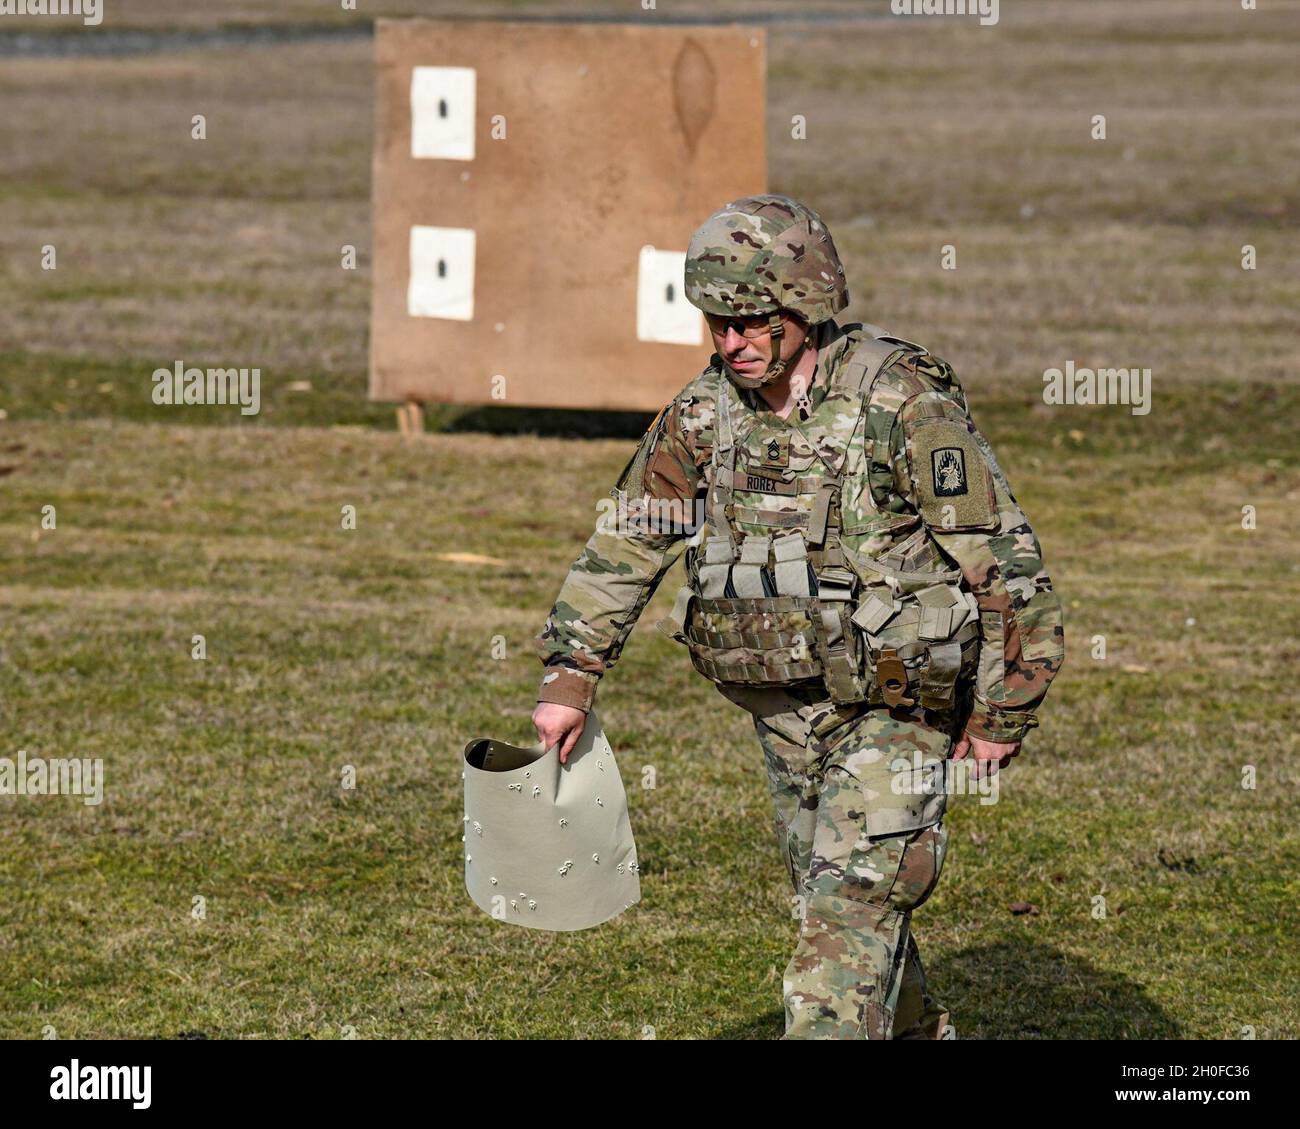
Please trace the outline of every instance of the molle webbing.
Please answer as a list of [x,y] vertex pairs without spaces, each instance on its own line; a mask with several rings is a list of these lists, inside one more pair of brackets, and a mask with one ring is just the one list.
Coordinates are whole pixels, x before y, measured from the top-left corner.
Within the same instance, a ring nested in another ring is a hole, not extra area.
[[[832,522],[832,513],[838,518],[838,508],[837,503],[840,495],[841,481],[839,475],[835,479],[824,481],[819,490],[809,520],[808,543],[815,547],[822,547],[826,541],[828,527]],[[838,527],[838,519],[834,524]]]
[[[732,423],[730,381],[720,377],[716,409],[718,435],[711,455],[710,482],[706,503],[709,525],[729,543],[733,562],[738,551],[733,526],[734,521],[783,528],[803,526],[805,519],[802,514],[787,516],[783,512],[734,504],[733,493],[750,475],[739,475],[736,466],[736,439]],[[819,445],[812,445],[833,475],[828,479],[805,475],[788,484],[775,476],[754,475],[763,482],[760,492],[786,496],[817,492],[811,515],[807,518],[808,544],[816,549],[826,544],[830,527],[838,530],[843,467],[829,460]],[[887,363],[907,346],[899,340],[863,337],[853,348],[848,360],[838,369],[832,381],[835,389],[847,388],[858,394],[858,417],[866,408],[874,383]],[[838,544],[838,531],[832,540]],[[876,332],[874,325],[866,331]]]
[[[856,565],[872,568],[876,562],[845,550],[840,539],[842,488],[847,453],[809,442],[831,475],[804,475],[787,482],[780,472],[737,471],[737,440],[733,426],[730,382],[719,380],[716,431],[706,503],[708,530],[696,572],[698,592],[684,587],[662,629],[689,647],[694,667],[715,682],[755,685],[788,684],[820,679],[836,704],[884,700],[864,672],[857,627],[895,617],[899,607],[867,605],[855,615]],[[864,329],[875,336],[862,338],[833,376],[833,388],[852,390],[857,406],[857,430],[883,368],[911,343],[885,337],[875,326]],[[917,685],[923,703],[951,702],[961,663],[961,645],[977,625],[965,624],[942,644],[905,644],[896,650],[897,662],[928,656]],[[913,577],[889,562],[874,570],[909,590],[929,584],[921,610],[906,608],[931,633],[953,626],[968,609],[947,593],[948,574],[918,573]],[[815,494],[810,510],[794,512],[736,504],[735,491],[786,497]],[[762,527],[768,532],[742,534],[736,524]]]
[[692,661],[698,671],[715,682],[765,685],[773,683],[786,684],[820,677],[822,667],[816,662],[786,663],[775,662],[755,663],[719,663],[710,658],[692,651]]
[[[732,487],[731,480],[734,476],[734,437],[728,405],[729,396],[727,379],[720,379],[717,406],[717,432],[715,445],[711,455],[712,474],[706,501],[706,517],[712,530],[723,537],[730,548],[730,559],[734,560],[736,556],[736,545],[731,526]],[[715,472],[722,464],[732,468],[733,473],[725,481]]]
[[809,520],[809,514],[800,512],[771,510],[740,505],[733,505],[733,513],[737,521],[774,528],[807,528]]

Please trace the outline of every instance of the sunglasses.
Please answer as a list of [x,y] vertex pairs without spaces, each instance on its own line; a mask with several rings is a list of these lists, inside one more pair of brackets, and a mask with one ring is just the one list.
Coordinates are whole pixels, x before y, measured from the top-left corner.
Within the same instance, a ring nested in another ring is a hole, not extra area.
[[769,318],[766,314],[743,317],[739,316],[725,317],[718,315],[706,314],[706,319],[711,331],[721,337],[725,337],[729,330],[733,329],[740,335],[748,339],[759,339],[770,333]]

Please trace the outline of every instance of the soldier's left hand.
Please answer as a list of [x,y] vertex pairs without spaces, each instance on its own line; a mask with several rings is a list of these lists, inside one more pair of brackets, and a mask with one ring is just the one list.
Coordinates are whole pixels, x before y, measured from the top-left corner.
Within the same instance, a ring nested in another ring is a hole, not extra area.
[[961,760],[972,752],[975,760],[974,775],[976,779],[996,774],[999,768],[1006,768],[1020,750],[1021,742],[1017,741],[1005,743],[989,741],[964,732],[953,753],[953,760]]

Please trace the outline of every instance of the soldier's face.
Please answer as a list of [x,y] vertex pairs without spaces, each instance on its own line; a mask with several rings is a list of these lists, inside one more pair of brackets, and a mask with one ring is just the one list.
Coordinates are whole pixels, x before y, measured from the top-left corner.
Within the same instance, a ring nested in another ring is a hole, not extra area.
[[[713,339],[715,350],[743,377],[759,376],[764,373],[773,360],[773,344],[767,315],[727,318],[710,314],[706,316]],[[799,318],[782,311],[780,317],[785,330],[780,340],[780,359],[789,360],[798,352],[807,336],[808,328]]]

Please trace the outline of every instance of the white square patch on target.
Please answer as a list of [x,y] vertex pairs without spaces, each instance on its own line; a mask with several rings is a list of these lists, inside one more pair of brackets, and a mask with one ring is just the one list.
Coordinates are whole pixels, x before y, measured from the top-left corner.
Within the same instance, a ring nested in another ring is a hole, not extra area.
[[417,225],[410,228],[409,256],[408,314],[413,317],[428,317],[472,321],[474,308],[475,231],[471,229],[447,228]]
[[410,95],[411,121],[411,154],[413,158],[471,160],[475,157],[476,72],[473,68],[416,66],[412,68]]
[[685,252],[663,251],[648,245],[640,248],[637,296],[637,338],[642,341],[699,346],[703,343],[703,318],[701,312],[687,300],[684,291]]

